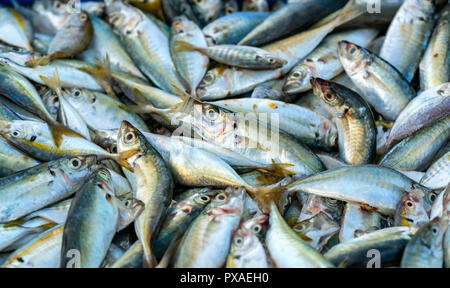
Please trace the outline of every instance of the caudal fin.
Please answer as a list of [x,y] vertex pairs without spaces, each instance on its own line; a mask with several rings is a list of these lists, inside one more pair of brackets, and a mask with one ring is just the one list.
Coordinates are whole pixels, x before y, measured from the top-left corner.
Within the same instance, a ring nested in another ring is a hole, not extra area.
[[296,173],[288,169],[289,167],[293,167],[295,165],[291,164],[287,164],[277,163],[272,159],[272,164],[269,165],[263,169],[260,169],[274,176],[278,177],[283,178],[287,176],[292,176],[296,174]]
[[175,48],[176,46],[175,52],[179,52],[194,51],[203,52],[203,49],[195,46],[187,42],[180,40],[174,42]]
[[287,177],[282,180],[274,185],[266,186],[259,186],[248,188],[247,190],[262,212],[268,214],[270,213],[270,202],[274,202],[277,206],[286,195],[285,191],[286,187],[291,181],[290,177]]

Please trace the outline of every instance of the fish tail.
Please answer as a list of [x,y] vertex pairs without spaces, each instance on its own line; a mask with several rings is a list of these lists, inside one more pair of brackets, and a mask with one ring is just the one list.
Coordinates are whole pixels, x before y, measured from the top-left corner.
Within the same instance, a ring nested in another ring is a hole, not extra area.
[[366,12],[366,6],[364,5],[358,5],[357,0],[350,0],[340,11],[339,15],[336,19],[334,23],[335,23],[335,27],[352,20]]
[[258,186],[247,189],[249,193],[252,197],[255,202],[256,202],[263,213],[270,213],[270,203],[273,202],[277,204],[279,203],[286,189],[286,186],[283,180],[276,184],[269,186]]
[[30,60],[26,62],[25,63],[26,66],[29,67],[43,66],[48,64],[52,59],[52,55],[47,55],[49,56],[40,57],[42,58]]
[[157,264],[157,262],[153,254],[149,243],[143,243],[143,260],[144,268],[154,268]]
[[191,44],[187,42],[181,40],[175,41],[174,45],[175,43],[176,47],[175,52],[196,51],[201,52],[202,52],[202,49]]
[[59,75],[58,70],[59,69],[55,68],[54,77],[52,78],[48,78],[41,75],[39,75],[39,78],[51,89],[60,97],[62,95],[62,91],[60,78]]
[[295,165],[291,164],[287,164],[277,163],[272,159],[272,164],[268,165],[267,170],[268,173],[273,175],[279,177],[283,178],[287,176],[292,176],[296,174],[296,173],[288,169],[289,167],[293,167]]
[[128,158],[121,154],[112,154],[111,159],[116,161],[120,166],[132,172],[133,172],[133,169],[129,163],[126,159]]

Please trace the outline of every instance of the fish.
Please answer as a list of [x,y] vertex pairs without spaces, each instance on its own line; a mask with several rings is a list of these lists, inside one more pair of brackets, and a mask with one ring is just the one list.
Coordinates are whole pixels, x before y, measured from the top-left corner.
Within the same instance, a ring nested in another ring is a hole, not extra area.
[[[52,161],[41,164],[0,179],[0,204],[0,223],[6,223],[20,218],[28,214],[64,199],[76,192],[82,186],[84,182],[96,168],[97,156],[78,156],[74,157],[65,157]],[[48,193],[50,187],[53,193]]]
[[227,44],[230,45],[236,44],[250,32],[254,28],[265,20],[270,14],[266,12],[236,12],[219,18],[205,26],[202,30],[205,36],[208,46]]
[[315,95],[320,98],[324,106],[333,117],[334,122],[337,127],[340,159],[346,163],[354,165],[371,163],[376,153],[376,128],[372,112],[369,106],[361,96],[346,87],[336,83],[318,78],[312,78],[311,83]]
[[268,256],[265,250],[264,244],[259,240],[267,229],[268,220],[268,216],[263,215],[258,217],[253,218],[241,223],[239,227],[234,234],[233,237],[230,250],[226,264],[226,268],[266,268],[270,267]]
[[442,11],[430,40],[427,48],[419,66],[420,70],[420,86],[423,91],[433,88],[449,81],[450,69],[449,41],[450,27],[450,6],[447,4],[446,8]]
[[404,251],[401,261],[401,268],[442,268],[444,259],[443,246],[443,238],[448,226],[448,220],[442,219],[438,217],[430,221],[430,222],[423,226],[416,232],[407,245]]
[[205,209],[193,222],[186,232],[179,245],[175,253],[173,265],[174,268],[193,268],[197,267],[208,268],[221,268],[226,262],[232,238],[232,234],[238,227],[242,215],[244,202],[243,200],[245,189],[241,188],[227,188],[224,192],[217,194],[211,202]]
[[361,92],[361,96],[380,114],[387,120],[395,120],[408,103],[412,99],[417,95],[406,79],[388,62],[369,51],[353,43],[342,41],[339,44],[339,58],[347,74]]
[[424,208],[422,195],[413,192],[413,193],[403,195],[397,207],[396,213],[394,219],[394,226],[406,226],[412,229],[416,230],[429,222],[429,218],[427,212]]
[[411,81],[419,65],[423,53],[427,46],[434,24],[433,18],[435,7],[435,1],[423,0],[405,0],[395,15],[386,33],[386,37],[380,52],[379,56],[393,66],[404,76],[407,81]]
[[421,171],[425,169],[430,163],[435,154],[447,143],[450,136],[450,131],[449,127],[450,123],[450,116],[442,118],[431,125],[418,131],[404,139],[390,149],[382,158],[378,164],[400,170],[406,170]]
[[195,97],[196,88],[202,79],[207,70],[209,62],[209,58],[201,53],[196,51],[184,51],[179,44],[180,42],[187,43],[190,45],[201,47],[207,47],[206,39],[201,30],[195,22],[188,20],[185,16],[181,16],[174,19],[171,26],[170,47],[171,55],[177,72],[186,85],[189,94]]
[[68,267],[72,261],[72,257],[68,257],[71,251],[76,250],[81,255],[80,259],[79,268],[98,268],[102,263],[107,253],[116,232],[122,230],[137,218],[144,208],[144,203],[137,201],[125,200],[129,202],[128,206],[115,197],[114,189],[112,186],[111,174],[104,168],[100,168],[92,174],[85,184],[77,192],[71,204],[65,224],[62,240],[61,259],[60,268]]
[[273,260],[276,267],[283,268],[330,268],[335,266],[324,258],[321,254],[311,247],[294,232],[286,223],[281,216],[275,204],[271,201],[271,212],[269,218],[270,225],[266,235],[266,244],[271,257]]
[[136,219],[135,228],[139,239],[142,243],[144,251],[144,265],[151,267],[155,265],[155,261],[151,246],[153,241],[156,237],[156,232],[159,228],[165,216],[165,212],[169,205],[173,195],[174,181],[171,174],[162,157],[140,131],[127,121],[123,121],[119,131],[117,149],[121,159],[127,162],[131,166],[136,183],[133,192],[136,198],[145,204],[145,208],[141,215]]
[[189,0],[187,2],[191,5],[193,13],[201,24],[206,25],[219,17],[224,5],[223,1],[219,0],[205,0],[201,1]]
[[433,189],[445,188],[448,185],[450,177],[450,152],[448,152],[440,158],[429,167],[421,179],[420,184]]
[[77,14],[73,14],[58,31],[50,43],[47,53],[48,55],[38,59],[29,61],[25,63],[28,66],[45,65],[55,59],[68,58],[85,50],[89,45],[93,37],[93,29],[89,15],[85,12]]
[[435,192],[415,182],[406,176],[396,171],[389,168],[371,164],[359,165],[346,166],[330,170],[324,171],[289,184],[286,188],[286,193],[300,192],[304,192],[324,197],[329,197],[338,200],[359,204],[370,210],[375,211],[388,216],[393,216],[400,200],[404,192],[409,193],[415,191],[422,192],[422,196],[425,200],[424,203],[426,211],[430,210],[432,204],[436,197]]
[[402,111],[397,118],[389,134],[386,145],[388,149],[403,139],[423,128],[430,125],[439,119],[450,115],[450,83],[448,82],[424,91],[410,101],[406,107]]

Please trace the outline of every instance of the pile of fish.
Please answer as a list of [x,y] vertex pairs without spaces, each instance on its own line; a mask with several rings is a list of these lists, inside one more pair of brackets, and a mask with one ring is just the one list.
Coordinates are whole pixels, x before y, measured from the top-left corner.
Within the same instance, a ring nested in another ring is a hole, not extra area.
[[447,0],[308,0],[276,1],[258,0],[110,0],[89,2],[43,0],[26,7],[13,1],[13,7],[0,6],[0,267],[186,267],[228,267],[241,268],[298,267],[450,267],[450,75],[450,5]]

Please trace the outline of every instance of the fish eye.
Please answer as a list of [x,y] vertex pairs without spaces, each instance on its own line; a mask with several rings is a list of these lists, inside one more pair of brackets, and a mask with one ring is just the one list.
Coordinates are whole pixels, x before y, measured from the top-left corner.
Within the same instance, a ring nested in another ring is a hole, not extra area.
[[74,90],[73,94],[75,97],[79,97],[81,95],[81,91],[79,89],[75,89],[77,90]]
[[242,245],[243,241],[244,240],[240,237],[236,237],[234,240],[234,243],[239,246]]
[[209,83],[213,81],[214,79],[214,75],[210,74],[212,73],[207,73],[209,74],[206,74],[203,80],[205,81],[203,82]]
[[437,196],[433,193],[431,193],[430,196],[430,201],[433,202],[435,201],[436,197]]
[[354,54],[356,52],[356,48],[354,47],[352,47],[349,51],[350,54]]
[[325,93],[325,95],[324,95],[326,99],[330,101],[334,100],[334,95],[333,95],[330,93]]
[[202,203],[206,203],[210,201],[210,197],[206,195],[201,195],[199,198]]
[[432,233],[435,235],[439,234],[438,233],[438,229],[436,227],[432,227]]
[[117,153],[117,146],[115,145],[113,145],[111,149],[111,152],[115,154]]
[[303,228],[303,225],[296,225],[294,228],[294,230],[298,232],[303,230],[304,226]]
[[81,160],[77,158],[73,158],[71,159],[70,159],[69,163],[71,167],[76,169],[80,167],[81,165]]
[[215,199],[221,201],[225,201],[227,199],[227,195],[225,193],[221,193],[217,195]]
[[208,118],[211,120],[216,120],[218,116],[218,112],[213,108],[212,107],[208,109],[207,114]]
[[134,132],[128,132],[125,136],[125,143],[130,143],[135,140],[136,136],[135,136]]
[[261,225],[257,224],[259,225],[255,225],[253,228],[253,232],[255,233],[259,233],[260,232],[262,228]]
[[405,200],[405,205],[408,209],[412,209],[416,206],[415,205],[412,201],[408,200],[406,202]]
[[292,75],[294,78],[298,78],[302,75],[300,73],[296,71],[296,73],[295,71]]
[[276,61],[275,60],[274,58],[270,58],[269,56],[268,61],[268,62],[272,64]]
[[87,14],[86,13],[82,13],[81,15],[80,13],[79,20],[83,22],[87,20]]
[[10,134],[15,138],[17,138],[21,136],[21,132],[19,130],[15,130]]

